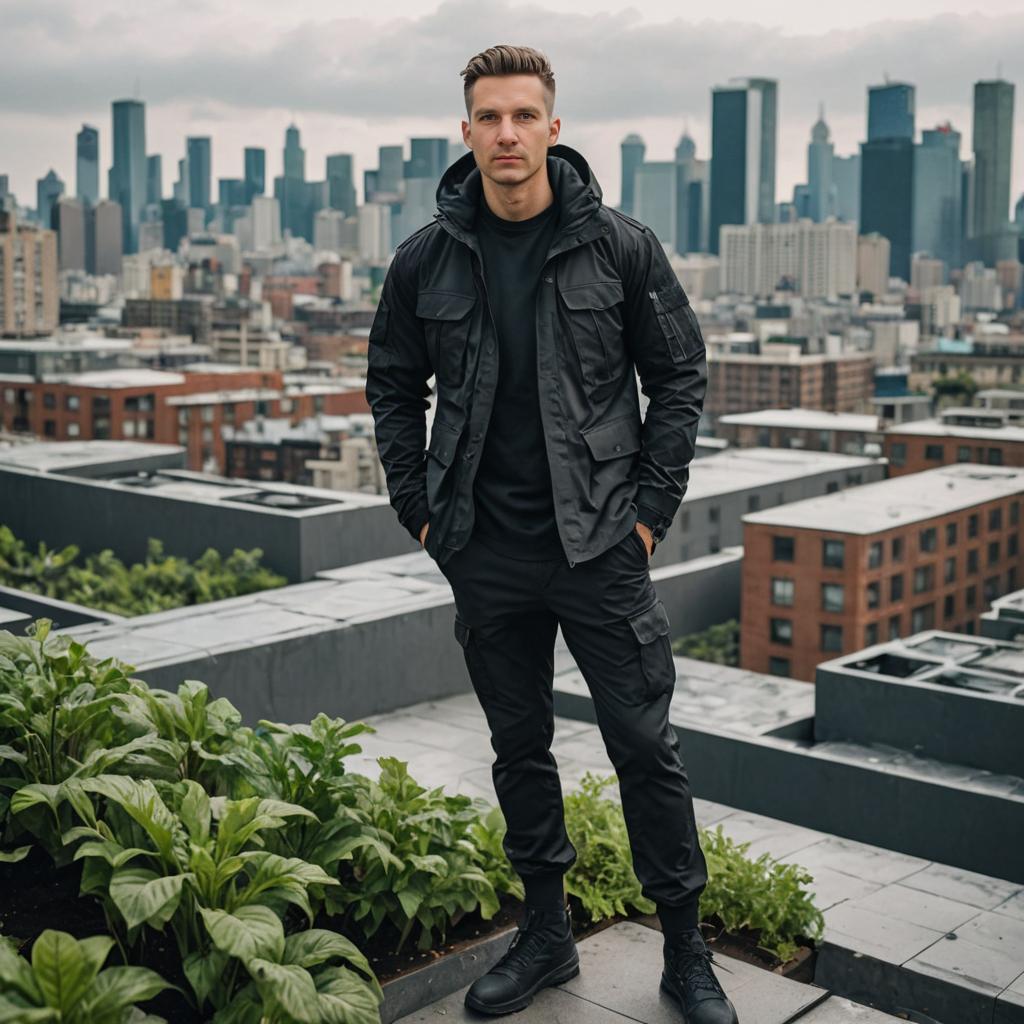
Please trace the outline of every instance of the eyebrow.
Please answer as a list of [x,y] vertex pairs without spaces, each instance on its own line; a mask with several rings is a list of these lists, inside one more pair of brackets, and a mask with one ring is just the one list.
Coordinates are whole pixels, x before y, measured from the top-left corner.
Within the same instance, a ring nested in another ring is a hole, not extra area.
[[[540,115],[540,111],[536,107],[530,106],[523,106],[516,109],[515,113],[522,112],[529,112]],[[484,108],[479,110],[478,110],[474,116],[479,117],[486,114],[499,112],[491,108]]]

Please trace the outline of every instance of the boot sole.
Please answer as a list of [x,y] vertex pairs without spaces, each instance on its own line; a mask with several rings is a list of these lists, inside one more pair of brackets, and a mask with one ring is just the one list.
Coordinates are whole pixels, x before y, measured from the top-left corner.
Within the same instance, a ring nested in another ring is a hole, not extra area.
[[537,992],[544,988],[564,983],[579,974],[579,955],[575,951],[571,960],[554,968],[535,982],[533,986],[521,995],[504,1003],[485,1005],[466,993],[465,1006],[482,1013],[493,1015],[507,1014],[526,1008],[532,1001]]
[[[663,973],[661,977],[661,982],[660,986],[662,990],[672,997],[678,1006],[683,1016],[683,1024],[689,1024],[690,1018],[687,1012],[682,998],[667,976]],[[735,1010],[733,1007],[734,1021],[736,1021]]]

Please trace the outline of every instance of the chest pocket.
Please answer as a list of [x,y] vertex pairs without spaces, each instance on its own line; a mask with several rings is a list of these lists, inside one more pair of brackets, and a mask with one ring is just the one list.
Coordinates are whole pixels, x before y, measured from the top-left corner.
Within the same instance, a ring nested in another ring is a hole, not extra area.
[[429,359],[434,369],[438,384],[448,387],[458,387],[464,380],[468,345],[473,309],[477,296],[434,290],[420,291],[417,296],[416,315],[423,320]]
[[604,384],[618,375],[621,359],[623,322],[622,317],[623,287],[620,280],[604,280],[563,287],[560,294],[565,307],[572,339],[580,365],[584,382],[591,385]]
[[682,362],[704,348],[705,344],[697,318],[682,287],[675,281],[649,293],[659,325],[672,357],[677,362]]

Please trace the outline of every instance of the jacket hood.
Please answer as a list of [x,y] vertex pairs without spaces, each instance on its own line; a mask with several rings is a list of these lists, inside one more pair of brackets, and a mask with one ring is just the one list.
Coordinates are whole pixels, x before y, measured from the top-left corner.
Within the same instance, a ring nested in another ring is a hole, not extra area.
[[[585,158],[577,151],[563,144],[556,144],[548,148],[547,165],[549,179],[556,202],[560,206],[559,235],[579,229],[601,207],[602,191]],[[476,164],[474,153],[470,150],[448,167],[441,178],[436,191],[436,200],[439,213],[463,230],[472,231],[482,190],[482,176]]]

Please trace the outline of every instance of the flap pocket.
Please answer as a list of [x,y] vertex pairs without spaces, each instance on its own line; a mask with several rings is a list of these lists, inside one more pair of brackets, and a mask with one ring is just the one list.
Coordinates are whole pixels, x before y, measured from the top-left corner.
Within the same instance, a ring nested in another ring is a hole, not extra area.
[[568,308],[573,309],[604,309],[621,303],[625,297],[621,281],[613,280],[607,280],[572,286],[561,289],[562,298]]
[[669,621],[663,602],[659,599],[656,603],[644,611],[639,613],[628,620],[630,625],[640,644],[647,644],[652,642],[660,636],[669,634]]
[[631,454],[639,450],[641,446],[641,421],[629,413],[598,424],[581,431],[581,435],[587,444],[594,459],[599,460],[611,459]]
[[460,320],[469,313],[476,301],[475,295],[467,295],[443,291],[422,291],[417,294],[416,316],[422,318],[440,320]]
[[676,281],[650,292],[650,296],[657,312],[662,313],[667,313],[689,304],[689,300],[682,286]]
[[454,455],[461,431],[453,426],[441,420],[434,419],[431,430],[431,434],[427,450],[445,466],[450,464]]

